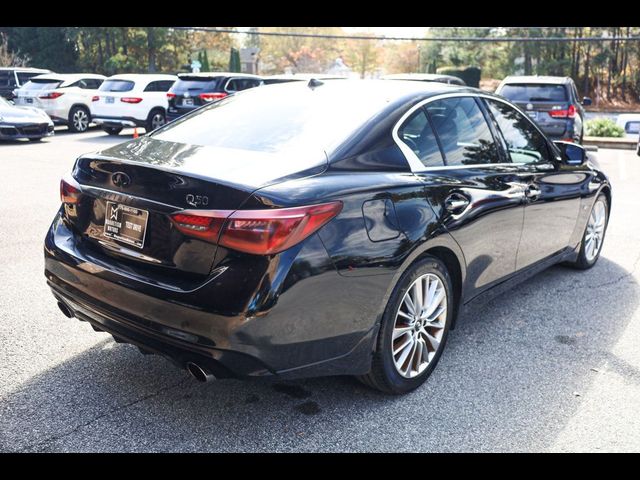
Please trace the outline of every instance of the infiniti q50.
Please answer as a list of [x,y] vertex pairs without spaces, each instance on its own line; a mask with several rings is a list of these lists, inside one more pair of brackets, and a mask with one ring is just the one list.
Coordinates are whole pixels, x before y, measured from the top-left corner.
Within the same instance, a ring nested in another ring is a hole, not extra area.
[[319,81],[314,79],[248,90],[211,103],[144,136],[77,159],[72,171],[61,180],[61,205],[45,238],[45,276],[62,312],[145,352],[164,355],[202,381],[228,377],[355,375],[370,386],[389,393],[405,393],[421,385],[431,373],[459,316],[472,314],[474,305],[554,264],[563,263],[582,270],[592,267],[600,256],[611,205],[611,187],[607,178],[580,145],[550,141],[528,117],[506,99],[471,88],[434,83],[394,81]]

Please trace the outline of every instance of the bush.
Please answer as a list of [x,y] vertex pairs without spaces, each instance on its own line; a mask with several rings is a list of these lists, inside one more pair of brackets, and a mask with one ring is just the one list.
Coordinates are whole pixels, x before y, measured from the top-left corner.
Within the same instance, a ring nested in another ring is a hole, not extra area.
[[599,118],[590,120],[585,123],[585,133],[587,136],[602,137],[623,137],[625,132],[623,128],[619,126],[612,120],[608,118]]

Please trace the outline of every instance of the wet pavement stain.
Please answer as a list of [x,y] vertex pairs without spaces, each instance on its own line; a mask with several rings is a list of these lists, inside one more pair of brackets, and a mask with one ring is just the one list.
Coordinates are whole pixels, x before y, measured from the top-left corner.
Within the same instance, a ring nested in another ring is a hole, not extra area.
[[564,335],[558,335],[553,338],[557,341],[562,344],[569,345],[574,345],[577,343],[577,339],[573,337]]
[[299,399],[309,398],[312,394],[311,392],[297,385],[285,384],[276,384],[272,386],[274,390],[280,393],[283,393],[288,396],[294,398]]
[[314,401],[308,401],[293,407],[298,411],[306,415],[315,415],[320,413],[321,409],[319,405]]

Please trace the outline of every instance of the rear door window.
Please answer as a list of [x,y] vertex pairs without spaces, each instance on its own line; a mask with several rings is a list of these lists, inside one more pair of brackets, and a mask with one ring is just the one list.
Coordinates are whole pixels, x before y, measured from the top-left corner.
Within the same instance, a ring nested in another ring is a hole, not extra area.
[[106,79],[102,84],[99,90],[106,92],[125,92],[133,90],[135,83],[129,80],[113,79]]
[[398,131],[398,136],[416,155],[425,167],[444,166],[443,158],[436,139],[424,109],[419,109],[402,125]]
[[446,165],[470,165],[500,163],[500,155],[489,126],[481,109],[473,97],[456,97],[435,101],[427,104],[426,109],[441,145],[445,159]]
[[87,78],[83,80],[85,86],[83,88],[81,85],[81,88],[92,89],[98,89],[101,85],[103,81],[100,79],[91,78]]
[[495,120],[506,143],[508,152],[512,162],[529,164],[536,163],[545,163],[551,160],[547,143],[544,137],[534,126],[531,121],[515,109],[503,102],[487,99],[485,101],[491,113]]
[[546,84],[507,84],[500,90],[499,94],[512,101],[519,102],[566,102],[568,99],[566,89],[564,85]]

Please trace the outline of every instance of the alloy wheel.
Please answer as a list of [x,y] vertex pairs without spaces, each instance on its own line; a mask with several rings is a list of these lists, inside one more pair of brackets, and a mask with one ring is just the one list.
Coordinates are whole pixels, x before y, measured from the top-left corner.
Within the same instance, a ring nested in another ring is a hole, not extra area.
[[89,121],[89,117],[87,113],[81,109],[77,109],[74,113],[72,118],[73,124],[76,130],[80,132],[84,132],[88,127]]
[[392,338],[392,353],[395,367],[399,374],[406,378],[413,378],[421,374],[433,359],[441,346],[447,315],[447,296],[445,286],[438,276],[430,273],[421,276],[413,282],[405,294],[396,314]]
[[606,206],[602,200],[598,200],[594,205],[589,218],[585,235],[585,257],[588,262],[592,262],[597,256],[602,246],[606,221]]
[[154,130],[160,127],[166,123],[165,120],[165,116],[160,113],[156,113],[152,116],[151,121],[151,126],[153,130]]

